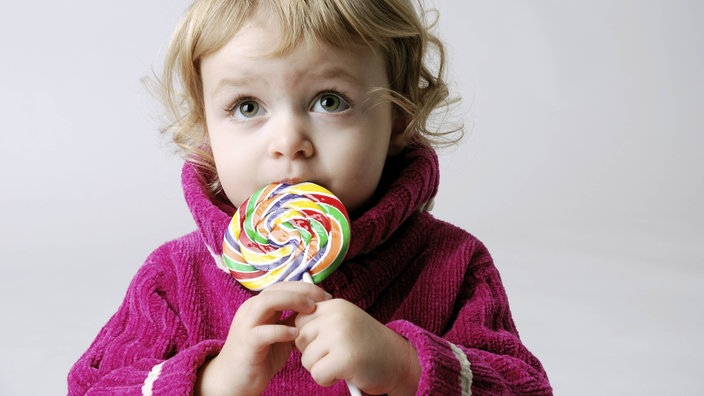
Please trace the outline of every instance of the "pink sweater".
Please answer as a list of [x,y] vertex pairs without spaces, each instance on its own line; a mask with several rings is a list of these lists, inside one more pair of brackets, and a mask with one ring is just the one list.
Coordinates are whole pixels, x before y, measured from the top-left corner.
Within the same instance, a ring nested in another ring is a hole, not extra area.
[[[422,371],[418,391],[420,395],[497,395],[525,394],[543,395],[552,393],[547,377],[540,363],[520,341],[499,275],[486,248],[468,232],[436,219],[421,209],[436,193],[439,175],[437,157],[431,149],[415,147],[407,150],[387,165],[382,185],[390,187],[379,193],[372,207],[352,221],[352,241],[346,260],[321,286],[334,296],[354,303],[410,341],[418,353]],[[209,199],[197,167],[186,163],[182,177],[185,196],[198,227],[197,231],[165,244],[152,253],[131,282],[124,301],[68,375],[69,395],[90,394],[150,394],[179,395],[192,393],[198,369],[206,360],[219,352],[237,308],[254,293],[241,286],[219,266],[223,233],[235,209],[228,202]],[[318,386],[300,363],[300,353],[294,350],[286,366],[274,377],[265,393],[269,395],[346,395],[347,391],[344,381],[328,388]]]

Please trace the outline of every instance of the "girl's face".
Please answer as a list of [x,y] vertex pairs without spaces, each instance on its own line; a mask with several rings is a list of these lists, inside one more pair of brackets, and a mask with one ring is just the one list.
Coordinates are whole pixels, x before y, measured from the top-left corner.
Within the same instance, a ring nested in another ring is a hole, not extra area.
[[219,178],[226,194],[234,205],[239,205],[256,190],[272,182],[288,182],[311,181],[327,188],[339,197],[351,213],[361,208],[373,194],[379,182],[389,147],[393,125],[391,104],[369,90],[376,87],[389,87],[383,59],[369,48],[356,47],[341,49],[319,43],[303,44],[283,55],[272,55],[272,51],[277,48],[279,32],[272,20],[257,12],[225,46],[202,59],[201,68],[207,131]]

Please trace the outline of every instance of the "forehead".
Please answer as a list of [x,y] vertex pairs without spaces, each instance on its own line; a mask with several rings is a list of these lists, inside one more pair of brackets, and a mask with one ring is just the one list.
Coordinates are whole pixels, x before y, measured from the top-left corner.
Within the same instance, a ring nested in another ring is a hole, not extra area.
[[280,27],[276,26],[264,19],[253,17],[246,22],[233,37],[218,50],[202,59],[201,70],[205,91],[217,91],[221,85],[238,86],[248,85],[248,81],[259,79],[264,82],[288,84],[290,82],[304,79],[308,81],[339,81],[366,87],[387,87],[386,72],[383,60],[375,49],[364,46],[353,45],[342,48],[338,46],[332,46],[323,41],[309,39],[286,51],[273,51],[277,46],[282,35]]

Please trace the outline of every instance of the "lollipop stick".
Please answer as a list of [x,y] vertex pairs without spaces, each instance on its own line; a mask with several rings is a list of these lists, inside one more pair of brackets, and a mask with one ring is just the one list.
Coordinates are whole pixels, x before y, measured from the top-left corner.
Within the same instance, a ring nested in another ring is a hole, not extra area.
[[312,277],[308,271],[306,271],[302,276],[302,281],[306,283],[313,284],[314,284]]
[[362,396],[362,394],[360,390],[355,386],[351,384],[348,382],[346,382],[347,386],[351,396]]
[[[351,396],[362,396],[361,392],[357,387],[353,385],[348,382],[346,382],[349,391]],[[302,277],[302,281],[307,283],[314,284],[314,283],[311,276],[309,272],[305,272]]]

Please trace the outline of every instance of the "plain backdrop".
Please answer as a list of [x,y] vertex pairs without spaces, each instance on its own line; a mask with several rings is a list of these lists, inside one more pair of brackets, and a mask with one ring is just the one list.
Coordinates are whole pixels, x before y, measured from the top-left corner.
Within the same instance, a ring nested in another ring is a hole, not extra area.
[[[502,274],[522,340],[543,362],[557,395],[704,395],[704,254],[702,246],[704,234],[704,3],[698,0],[648,1],[504,1],[490,2],[437,0],[440,35],[448,43],[451,87],[465,99],[457,115],[466,122],[466,136],[461,146],[441,152],[441,185],[434,213],[476,234],[488,246]],[[160,106],[139,80],[159,70],[170,34],[187,4],[184,0],[101,2],[84,0],[4,2],[0,7],[0,118],[2,134],[0,145],[0,332],[0,395],[66,394],[66,374],[120,303],[134,273],[154,247],[195,227],[181,196],[179,159],[157,131],[164,124]]]

